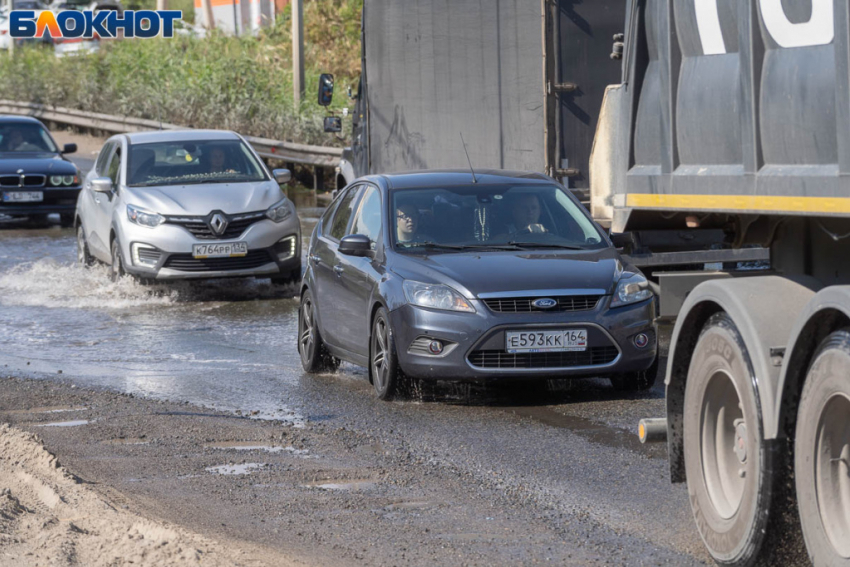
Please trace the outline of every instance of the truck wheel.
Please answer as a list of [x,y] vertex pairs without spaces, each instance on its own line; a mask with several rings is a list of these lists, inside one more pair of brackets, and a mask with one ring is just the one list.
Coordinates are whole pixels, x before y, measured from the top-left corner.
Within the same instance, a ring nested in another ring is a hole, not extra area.
[[723,565],[748,566],[755,561],[764,540],[768,517],[772,478],[769,473],[769,455],[764,441],[760,407],[750,358],[744,343],[734,323],[724,312],[710,317],[699,338],[688,371],[685,395],[683,437],[688,490],[693,513],[700,535],[714,560]]
[[333,372],[338,368],[340,361],[329,353],[321,337],[315,315],[315,309],[311,291],[307,289],[302,296],[299,314],[298,327],[299,331],[298,338],[298,349],[304,370],[310,373]]
[[798,504],[804,537],[809,554],[815,566],[850,567],[850,332],[843,330],[830,334],[819,347],[807,374],[798,411],[795,440],[795,474]]

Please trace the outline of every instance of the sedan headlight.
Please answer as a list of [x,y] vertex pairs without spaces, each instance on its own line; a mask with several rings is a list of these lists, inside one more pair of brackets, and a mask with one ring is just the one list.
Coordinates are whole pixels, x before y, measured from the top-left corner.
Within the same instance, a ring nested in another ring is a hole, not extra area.
[[273,205],[266,211],[266,216],[271,220],[277,223],[283,222],[290,217],[293,211],[290,200],[284,197],[284,199]]
[[127,215],[129,220],[134,223],[143,226],[151,228],[155,227],[165,222],[165,217],[159,214],[151,212],[135,207],[131,205],[127,205]]
[[54,187],[77,185],[79,184],[79,177],[75,175],[53,175],[49,177],[50,186],[56,186]]
[[436,309],[474,313],[475,311],[474,307],[456,291],[448,286],[440,284],[429,284],[408,280],[404,280],[403,285],[404,293],[409,304]]
[[649,299],[653,296],[653,292],[649,287],[648,281],[640,274],[634,274],[624,273],[618,284],[610,305],[612,307],[616,307],[639,302]]

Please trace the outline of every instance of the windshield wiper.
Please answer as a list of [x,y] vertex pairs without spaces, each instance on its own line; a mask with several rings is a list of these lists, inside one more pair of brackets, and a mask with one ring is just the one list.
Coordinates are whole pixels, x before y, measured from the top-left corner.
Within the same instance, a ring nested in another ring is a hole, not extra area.
[[401,246],[405,248],[421,247],[425,248],[434,249],[461,250],[465,249],[465,246],[442,244],[437,243],[430,241],[421,242],[397,243]]
[[585,250],[585,248],[572,245],[549,243],[525,242],[521,242],[511,241],[506,244],[520,248],[551,248],[571,250]]

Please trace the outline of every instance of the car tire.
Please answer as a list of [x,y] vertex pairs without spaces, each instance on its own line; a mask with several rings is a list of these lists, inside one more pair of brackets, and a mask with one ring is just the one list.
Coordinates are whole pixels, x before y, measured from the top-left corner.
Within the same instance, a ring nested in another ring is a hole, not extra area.
[[626,392],[645,391],[651,389],[654,385],[656,381],[659,368],[659,361],[657,356],[651,366],[646,370],[630,373],[613,375],[609,377],[609,381],[614,389],[619,392]]
[[77,226],[77,262],[79,266],[87,268],[92,266],[95,260],[94,257],[90,254],[82,225]]
[[321,337],[315,314],[315,307],[311,291],[307,288],[301,298],[298,321],[298,349],[303,368],[306,372],[313,373],[333,372],[339,367],[340,361],[329,353]]
[[60,226],[63,228],[68,228],[73,226],[75,218],[73,214],[60,214]]
[[111,249],[110,280],[113,282],[119,281],[126,273],[124,270],[124,264],[120,249],[120,245],[117,238],[112,240]]
[[812,563],[819,567],[850,567],[850,506],[847,501],[850,494],[850,427],[848,421],[850,412],[850,332],[843,330],[832,333],[821,344],[808,370],[798,409],[795,438],[795,479],[798,505],[803,534]]
[[369,374],[378,399],[389,400],[397,393],[406,379],[399,365],[394,334],[385,308],[380,307],[374,317],[370,339]]
[[717,313],[710,318],[699,337],[688,369],[684,409],[683,439],[687,484],[692,510],[698,530],[710,554],[721,565],[750,566],[756,561],[764,542],[770,510],[773,476],[771,455],[764,437],[761,411],[752,364],[744,342],[734,323],[726,313]]

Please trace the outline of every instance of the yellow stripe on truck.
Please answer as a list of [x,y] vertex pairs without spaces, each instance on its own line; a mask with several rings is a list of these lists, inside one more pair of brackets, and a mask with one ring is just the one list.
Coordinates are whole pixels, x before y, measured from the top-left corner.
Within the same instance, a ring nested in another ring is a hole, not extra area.
[[735,210],[796,212],[835,214],[839,213],[850,214],[850,198],[749,196],[733,195],[690,195],[628,194],[625,206],[635,208],[676,209],[693,211],[702,210]]

